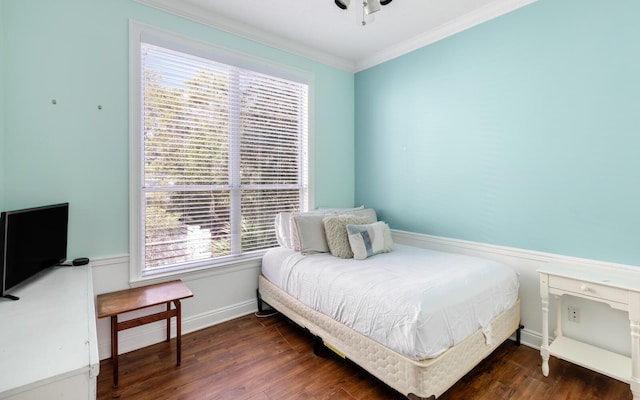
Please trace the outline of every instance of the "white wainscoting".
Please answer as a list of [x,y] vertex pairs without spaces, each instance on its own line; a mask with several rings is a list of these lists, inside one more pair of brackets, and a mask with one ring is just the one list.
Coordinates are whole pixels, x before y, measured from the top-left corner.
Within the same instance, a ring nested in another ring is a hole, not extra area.
[[[520,279],[521,319],[525,327],[522,333],[522,343],[538,349],[541,344],[541,305],[539,292],[537,268],[548,263],[562,263],[584,265],[595,265],[603,267],[640,270],[636,267],[565,256],[414,233],[392,230],[394,242],[437,250],[489,258],[509,265],[518,272]],[[189,274],[180,277],[194,293],[194,297],[183,301],[183,334],[198,330],[257,311],[255,294],[260,266],[259,260],[242,266],[217,268],[204,272]],[[604,305],[570,297],[564,299],[564,315],[568,304],[581,308],[580,323],[565,323],[563,329],[566,335],[597,346],[625,355],[630,355],[629,324],[627,314]],[[92,259],[95,294],[99,294],[129,288],[129,256],[121,256]],[[119,349],[124,353],[162,341],[165,333],[164,321],[151,324],[120,332]],[[100,359],[110,358],[110,340],[109,319],[98,320],[98,342]],[[142,315],[146,312],[135,312],[124,315],[126,319]],[[555,307],[551,307],[550,321],[555,321]]]
[[[536,271],[540,266],[550,263],[558,263],[576,265],[588,265],[616,269],[631,269],[640,272],[640,267],[603,262],[560,255],[440,237],[395,230],[391,230],[395,242],[423,248],[488,258],[509,265],[519,274],[520,282],[521,316],[522,323],[525,327],[522,332],[522,343],[539,350],[541,344],[542,318],[538,275]],[[631,343],[629,331],[629,322],[627,314],[604,305],[573,297],[563,296],[563,331],[565,335],[625,355],[631,355]],[[567,309],[568,304],[580,308],[580,323],[568,322]],[[555,327],[555,304],[553,299],[550,303],[550,328]]]

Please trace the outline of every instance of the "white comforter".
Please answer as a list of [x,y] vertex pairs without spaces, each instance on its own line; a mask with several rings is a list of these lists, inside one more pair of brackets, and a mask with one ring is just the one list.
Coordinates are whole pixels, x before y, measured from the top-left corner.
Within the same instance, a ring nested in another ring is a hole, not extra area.
[[417,360],[433,358],[464,339],[479,329],[484,329],[487,340],[491,342],[491,333],[486,330],[491,319],[514,305],[518,297],[519,280],[516,273],[507,266],[485,259],[434,251],[395,244],[392,252],[374,256],[365,260],[341,259],[328,254],[303,255],[287,248],[270,249],[262,259],[262,272],[267,279],[306,305],[340,322],[409,358]]

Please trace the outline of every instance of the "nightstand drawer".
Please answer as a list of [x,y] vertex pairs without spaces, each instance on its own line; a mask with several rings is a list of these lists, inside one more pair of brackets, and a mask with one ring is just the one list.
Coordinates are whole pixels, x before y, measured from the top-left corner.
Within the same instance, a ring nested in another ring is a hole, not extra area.
[[549,276],[549,287],[571,292],[580,295],[593,297],[624,304],[628,304],[628,290],[587,282],[551,275],[553,276]]

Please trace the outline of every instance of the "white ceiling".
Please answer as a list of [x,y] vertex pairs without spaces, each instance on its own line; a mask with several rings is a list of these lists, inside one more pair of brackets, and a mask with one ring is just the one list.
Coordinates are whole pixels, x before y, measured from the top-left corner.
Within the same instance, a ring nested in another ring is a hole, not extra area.
[[537,0],[394,0],[372,16],[375,20],[362,27],[362,3],[358,0],[353,0],[347,10],[340,10],[332,0],[135,0],[140,2],[226,31],[339,68],[355,72],[368,68],[529,4]]

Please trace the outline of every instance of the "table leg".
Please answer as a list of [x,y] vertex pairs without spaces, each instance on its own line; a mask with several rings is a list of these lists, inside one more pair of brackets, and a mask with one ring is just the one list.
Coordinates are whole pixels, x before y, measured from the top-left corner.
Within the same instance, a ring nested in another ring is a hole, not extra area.
[[180,300],[175,300],[174,303],[176,308],[177,332],[176,336],[177,348],[177,366],[181,365],[181,304]]
[[548,324],[549,301],[548,284],[548,275],[540,275],[540,287],[542,319],[542,342],[540,351],[542,360],[542,372],[544,376],[548,376],[549,372],[549,362],[550,354],[549,347]]
[[111,316],[111,342],[112,354],[113,376],[113,387],[116,388],[118,387],[118,329],[117,315],[113,315],[115,316]]
[[554,297],[556,301],[556,328],[554,336],[557,338],[563,336],[562,325],[562,300],[560,296],[554,296]]
[[630,327],[632,350],[632,373],[630,383],[630,387],[634,400],[640,399],[640,363],[638,358],[640,355],[640,322],[631,320],[630,323]]
[[548,298],[542,298],[542,320],[543,324],[542,333],[542,343],[540,353],[541,351],[542,363],[542,372],[544,376],[548,376],[549,372],[549,365],[550,353],[549,349],[548,328]]
[[640,400],[640,292],[629,292],[629,315],[630,325],[631,347],[632,369],[630,384],[630,388],[634,400]]
[[[170,340],[171,326],[171,317],[168,317],[166,320],[166,342],[169,342]],[[171,307],[171,302],[167,302],[166,305],[166,311],[170,311]]]

